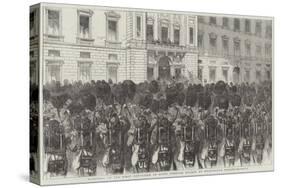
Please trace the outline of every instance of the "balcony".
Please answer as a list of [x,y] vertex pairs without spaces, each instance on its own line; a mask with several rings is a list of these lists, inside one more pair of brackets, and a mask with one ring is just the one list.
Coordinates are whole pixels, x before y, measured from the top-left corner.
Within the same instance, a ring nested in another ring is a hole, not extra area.
[[192,51],[197,52],[197,48],[196,47],[181,45],[173,42],[169,40],[165,41],[155,40],[147,40],[146,43],[148,49],[157,50],[161,50],[165,51],[166,50],[170,50],[180,52]]

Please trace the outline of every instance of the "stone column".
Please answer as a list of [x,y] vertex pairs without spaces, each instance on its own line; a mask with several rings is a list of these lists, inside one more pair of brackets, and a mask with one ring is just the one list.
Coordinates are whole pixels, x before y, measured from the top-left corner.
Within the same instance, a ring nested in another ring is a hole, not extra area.
[[158,24],[159,26],[158,14],[155,14],[154,19],[154,26],[153,24],[154,30],[153,32],[154,36],[154,40],[158,40]]

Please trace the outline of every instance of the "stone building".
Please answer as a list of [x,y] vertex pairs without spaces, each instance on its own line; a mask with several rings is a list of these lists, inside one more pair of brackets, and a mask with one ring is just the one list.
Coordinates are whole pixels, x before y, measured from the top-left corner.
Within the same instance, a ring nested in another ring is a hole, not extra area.
[[198,70],[198,78],[203,82],[215,82],[219,80],[223,80],[227,82],[232,82],[236,83],[245,82],[258,82],[271,79],[272,69],[272,19],[265,20],[253,19],[255,18],[247,19],[244,17],[216,16],[198,16],[198,47],[199,51]]
[[110,80],[117,82],[130,79],[138,83],[146,80],[155,79],[168,79],[172,77],[178,78],[182,77],[191,78],[196,78],[198,71],[197,28],[197,17],[186,13],[180,13],[165,11],[147,11],[136,9],[131,9],[89,6],[72,5],[46,4],[42,3],[40,6],[42,38],[42,54],[43,82],[45,83],[54,80],[63,82],[64,80],[73,81],[80,80],[84,82],[92,80]]
[[30,9],[30,15],[29,19],[30,25],[30,30],[29,37],[30,35],[29,45],[30,49],[29,54],[30,66],[30,83],[33,84],[38,84],[39,82],[39,10],[37,6],[31,6]]

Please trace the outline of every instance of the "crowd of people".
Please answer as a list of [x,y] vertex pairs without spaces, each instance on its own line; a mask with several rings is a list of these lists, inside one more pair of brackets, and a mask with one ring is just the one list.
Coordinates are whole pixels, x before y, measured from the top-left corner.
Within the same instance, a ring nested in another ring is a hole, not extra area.
[[77,82],[71,83],[66,81],[62,84],[58,82],[47,83],[44,87],[43,94],[44,149],[45,173],[54,176],[59,175],[96,175],[136,173],[177,170],[181,170],[189,168],[214,168],[240,166],[262,165],[271,162],[272,142],[272,86],[270,80],[257,84],[253,83],[229,84],[222,81],[212,84],[193,84],[186,82],[156,80],[136,84],[129,79],[115,84],[110,81],[92,81],[88,83]]

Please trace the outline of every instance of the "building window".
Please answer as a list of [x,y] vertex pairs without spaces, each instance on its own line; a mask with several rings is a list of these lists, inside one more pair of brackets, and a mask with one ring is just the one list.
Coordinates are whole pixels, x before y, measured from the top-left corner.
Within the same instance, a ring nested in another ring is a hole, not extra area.
[[110,41],[116,41],[118,40],[117,33],[117,21],[112,20],[108,20],[108,32],[107,39]]
[[256,48],[256,55],[257,57],[261,57],[262,55],[262,49],[261,45],[257,45]]
[[48,22],[47,29],[47,33],[53,35],[59,35],[60,33],[60,12],[57,10],[47,10],[47,20],[48,18],[47,24]]
[[256,73],[256,79],[259,83],[261,80],[261,71],[257,70]]
[[266,38],[267,38],[271,39],[272,37],[272,24],[267,24],[266,29]]
[[30,82],[34,84],[35,83],[37,83],[37,71],[38,73],[36,66],[37,68],[36,64],[36,61],[30,61]]
[[198,22],[200,23],[204,23],[204,17],[202,16],[198,16]]
[[272,45],[270,44],[265,44],[265,56],[267,57],[271,57],[272,55]]
[[91,53],[89,52],[80,52],[80,58],[86,58],[90,59],[91,57]]
[[250,72],[251,71],[247,70],[245,72],[245,81],[249,83],[250,81]]
[[168,27],[162,26],[161,29],[161,41],[165,43],[169,42],[168,41]]
[[267,78],[267,80],[271,80],[271,73],[268,69],[266,72]]
[[107,80],[111,80],[113,83],[117,83],[117,73],[118,67],[115,65],[108,65],[107,68]]
[[121,17],[119,14],[114,11],[108,11],[110,12],[105,12],[106,18],[106,45],[109,44],[109,45],[113,44],[117,44],[119,39],[118,36],[119,29],[118,28],[118,22]]
[[241,40],[236,40],[238,39],[234,40],[234,55],[236,56],[240,56],[241,54],[240,41]]
[[79,15],[79,37],[82,38],[90,38],[90,17],[87,15]]
[[225,82],[228,82],[228,69],[223,69],[222,72],[223,78]]
[[249,19],[246,19],[245,22],[245,32],[247,33],[251,33],[251,23]]
[[251,44],[248,42],[246,42],[245,45],[246,52],[246,56],[250,57],[251,55]]
[[91,79],[91,63],[87,62],[79,62],[78,67],[79,72],[78,73],[78,80],[81,80],[83,82],[89,82]]
[[209,19],[209,23],[212,24],[216,25],[216,17],[210,17]]
[[203,67],[199,67],[198,70],[198,78],[202,83],[203,77]]
[[154,78],[154,68],[150,67],[147,67],[147,79],[149,80],[153,80]]
[[199,34],[198,37],[198,44],[199,48],[203,48],[204,44],[203,41],[204,43],[204,37],[203,39],[204,35],[203,34]]
[[226,37],[222,39],[223,47],[223,54],[225,55],[229,55],[229,39]]
[[234,31],[240,31],[240,20],[237,18],[235,18],[234,21]]
[[60,57],[60,51],[58,50],[48,50],[48,56],[55,57]]
[[109,54],[108,57],[109,60],[112,61],[117,61],[118,59],[118,55],[116,54]]
[[194,31],[193,27],[190,27],[189,30],[189,40],[190,44],[193,44],[194,42]]
[[35,52],[34,51],[30,51],[29,54],[30,58],[34,58]]
[[262,28],[261,25],[261,21],[257,21],[256,24],[255,29],[255,33],[257,36],[261,36],[261,32]]
[[141,37],[141,29],[142,31],[141,24],[142,26],[141,20],[141,16],[137,16],[136,19],[136,33],[137,37]]
[[211,53],[216,53],[217,51],[217,37],[214,33],[210,33],[209,36],[210,49]]
[[30,37],[34,36],[36,32],[35,29],[36,31],[35,27],[36,29],[35,22],[35,11],[31,11],[33,12],[30,12],[30,21],[29,19],[30,27]]
[[180,43],[180,30],[178,29],[174,29],[174,43],[175,45],[179,45]]
[[214,67],[210,67],[209,70],[209,81],[211,82],[215,82],[216,80],[216,68]]
[[225,17],[223,17],[222,20],[222,26],[226,28],[230,27],[229,26],[229,19]]
[[57,64],[51,64],[53,63],[49,64],[46,66],[47,70],[46,68],[47,73],[46,76],[47,82],[57,81],[61,81],[61,65]]
[[152,42],[154,40],[153,25],[154,24],[147,24],[146,29],[146,37],[149,42]]

